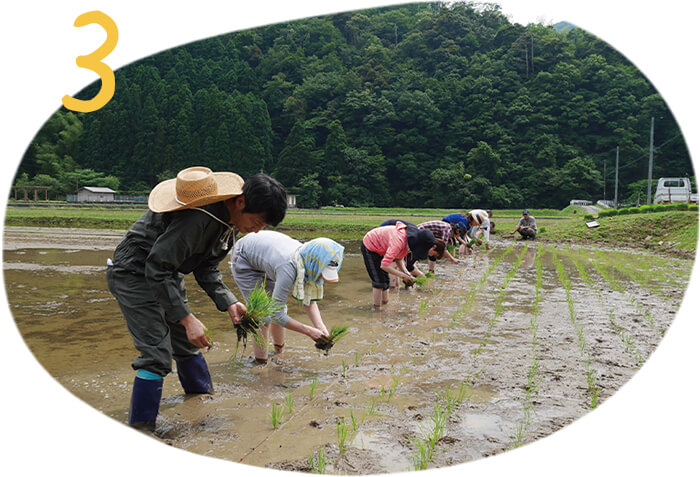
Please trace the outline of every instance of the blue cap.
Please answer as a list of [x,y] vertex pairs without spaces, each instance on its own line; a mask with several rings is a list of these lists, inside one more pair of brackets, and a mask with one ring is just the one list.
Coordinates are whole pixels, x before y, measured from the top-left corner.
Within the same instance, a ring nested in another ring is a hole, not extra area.
[[527,215],[531,214],[529,212],[529,210],[525,209],[527,210],[523,210],[522,215]]

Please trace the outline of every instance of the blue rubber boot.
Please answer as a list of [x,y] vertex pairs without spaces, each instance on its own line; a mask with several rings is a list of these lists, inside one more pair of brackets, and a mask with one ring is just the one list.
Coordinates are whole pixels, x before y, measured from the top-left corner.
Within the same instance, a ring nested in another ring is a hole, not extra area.
[[155,431],[156,419],[158,414],[163,385],[163,379],[143,379],[137,376],[134,381],[133,387],[128,421],[129,425],[140,430],[151,432]]
[[190,394],[209,394],[213,393],[213,383],[205,360],[202,354],[200,353],[195,356],[182,361],[177,361],[177,366],[178,376],[185,393]]

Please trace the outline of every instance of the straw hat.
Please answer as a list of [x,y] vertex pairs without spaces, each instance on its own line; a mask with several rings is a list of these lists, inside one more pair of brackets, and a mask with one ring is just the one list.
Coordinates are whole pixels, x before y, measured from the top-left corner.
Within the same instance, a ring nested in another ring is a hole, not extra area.
[[157,213],[173,211],[202,206],[228,199],[235,196],[241,195],[244,181],[239,175],[229,172],[212,172],[208,167],[190,167],[179,172],[176,178],[164,181],[156,185],[150,193],[148,203],[149,209]]

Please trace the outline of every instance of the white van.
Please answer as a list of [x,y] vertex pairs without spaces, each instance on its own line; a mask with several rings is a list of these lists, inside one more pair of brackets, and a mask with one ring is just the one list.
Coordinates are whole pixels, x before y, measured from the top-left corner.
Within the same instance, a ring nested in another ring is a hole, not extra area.
[[687,203],[697,204],[698,200],[697,193],[693,194],[689,178],[662,178],[659,179],[654,199],[654,204],[661,204],[682,202]]

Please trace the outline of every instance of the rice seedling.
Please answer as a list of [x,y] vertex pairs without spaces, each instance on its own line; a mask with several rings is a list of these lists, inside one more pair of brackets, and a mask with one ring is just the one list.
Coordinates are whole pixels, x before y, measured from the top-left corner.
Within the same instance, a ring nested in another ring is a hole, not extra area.
[[346,363],[345,359],[342,359],[341,365],[342,369],[342,376],[345,378],[347,378],[347,371],[348,367]]
[[429,271],[425,274],[425,277],[429,279],[435,277],[435,274],[433,272]]
[[344,336],[348,333],[349,327],[347,326],[338,325],[332,327],[330,331],[328,337],[323,335],[319,338],[316,341],[315,347],[320,350],[324,351],[326,355],[328,355],[328,351]]
[[598,393],[598,388],[596,384],[596,375],[595,370],[592,369],[590,365],[590,358],[586,362],[587,374],[587,390],[591,396],[591,407],[595,409],[597,407]]
[[468,394],[471,387],[471,383],[469,382],[469,378],[466,378],[460,385],[456,398],[458,404],[462,403],[466,400],[471,399],[471,394]]
[[207,346],[207,351],[211,350],[213,348],[214,344],[213,337],[207,325],[203,323],[204,325],[204,329],[205,335],[209,343],[210,343],[208,347]]
[[421,318],[427,308],[428,306],[428,301],[423,299],[422,299],[419,306],[419,309],[418,314]]
[[344,454],[346,450],[346,446],[345,444],[348,434],[348,427],[346,423],[344,418],[341,417],[336,420],[336,432],[338,440],[339,450],[340,454]]
[[352,408],[350,411],[350,419],[353,432],[356,432],[359,427],[358,421],[354,415]]
[[414,441],[416,448],[416,452],[413,453],[414,470],[426,470],[429,463],[433,460],[434,454],[434,446],[430,446],[421,439],[417,439]]
[[315,391],[318,383],[318,377],[314,376],[311,381],[310,385],[309,396],[309,400],[313,400]]
[[291,392],[289,392],[285,395],[284,402],[284,407],[286,412],[291,416],[293,413],[293,398]]
[[[387,403],[394,395],[397,387],[400,382],[400,377],[397,375],[392,374],[392,383],[388,391],[387,390],[385,394]],[[384,387],[382,387],[382,391],[384,391]]]
[[278,407],[276,403],[272,403],[271,414],[271,419],[272,425],[274,429],[278,429],[280,427],[282,418],[284,414],[284,411],[282,407]]
[[376,397],[374,396],[370,396],[368,400],[368,403],[366,408],[368,415],[372,415],[370,416],[376,415]]
[[265,281],[256,285],[249,295],[246,305],[247,310],[240,321],[234,327],[236,331],[237,337],[236,349],[232,358],[234,361],[238,353],[238,349],[241,342],[243,343],[243,348],[245,351],[249,334],[259,346],[264,348],[268,345],[260,330],[264,318],[278,311],[282,308],[281,304],[269,296],[265,288]]
[[309,462],[312,469],[312,473],[321,474],[325,474],[326,464],[326,457],[323,448],[319,448],[315,457],[312,452],[309,457]]

